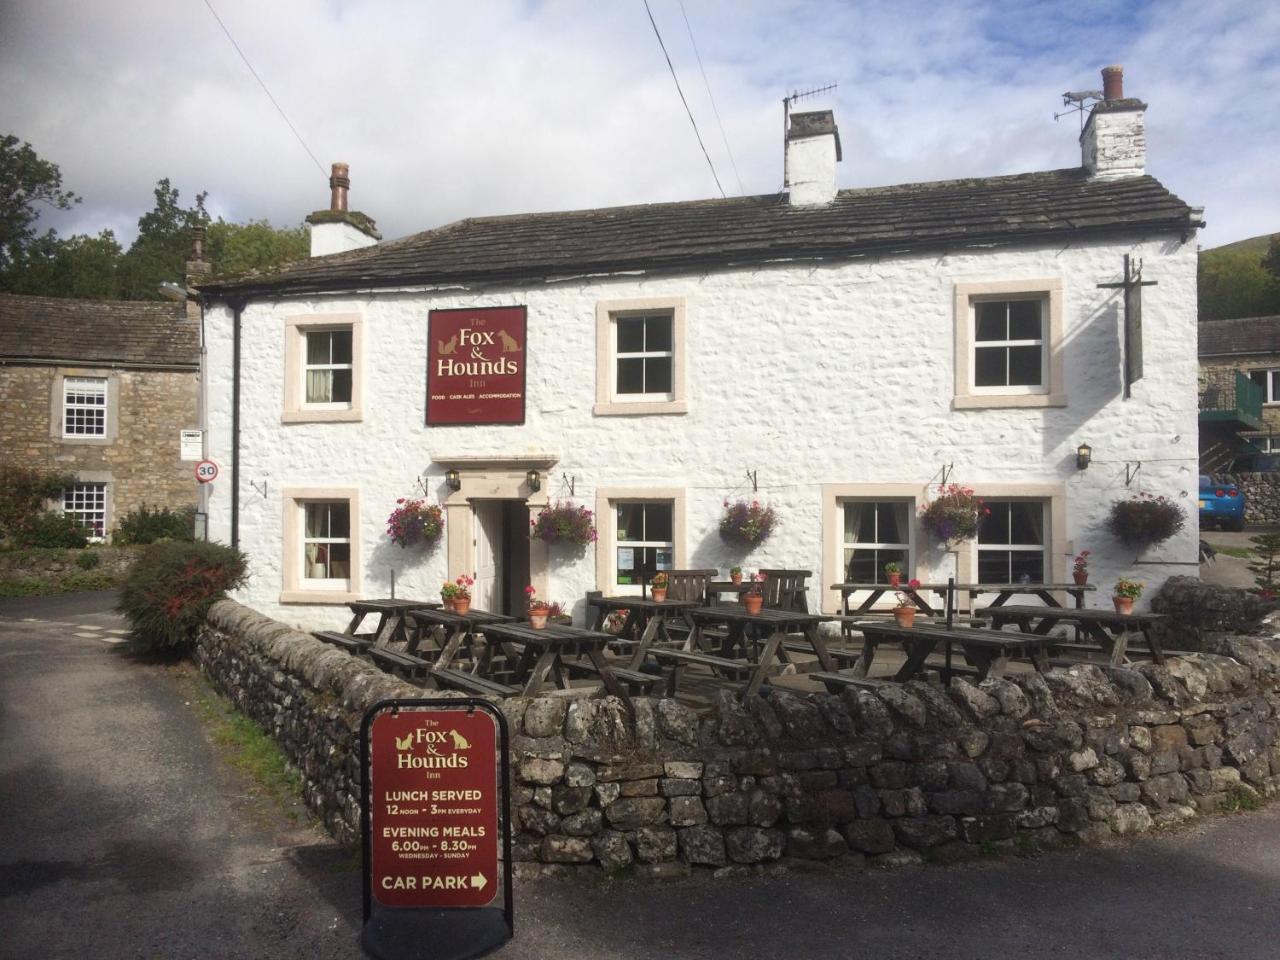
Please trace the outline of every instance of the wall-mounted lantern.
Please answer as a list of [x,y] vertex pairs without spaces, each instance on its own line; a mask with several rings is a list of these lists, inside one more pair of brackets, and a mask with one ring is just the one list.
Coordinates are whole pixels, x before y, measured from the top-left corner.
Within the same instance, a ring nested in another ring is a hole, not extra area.
[[531,492],[536,492],[540,490],[541,482],[540,475],[536,469],[529,469],[526,475],[526,482],[528,487]]
[[459,471],[455,469],[451,469],[446,472],[445,477],[446,486],[452,491],[458,491],[461,487],[461,477]]
[[1087,469],[1091,461],[1092,449],[1087,443],[1083,443],[1077,448],[1076,455],[1076,463],[1077,469],[1082,470]]

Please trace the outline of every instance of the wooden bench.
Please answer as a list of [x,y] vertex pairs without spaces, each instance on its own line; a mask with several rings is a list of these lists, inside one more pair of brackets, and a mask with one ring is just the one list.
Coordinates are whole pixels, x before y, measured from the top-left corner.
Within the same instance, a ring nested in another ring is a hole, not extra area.
[[431,662],[413,655],[392,650],[373,647],[368,652],[374,661],[392,672],[403,671],[409,677],[425,676],[431,669]]
[[367,639],[333,631],[314,631],[311,635],[324,642],[338,646],[354,654],[359,654],[368,650],[372,644],[372,639]]
[[475,675],[458,670],[433,668],[430,672],[432,677],[445,686],[477,693],[484,695],[504,697],[517,695],[520,691],[515,687],[509,686]]
[[707,654],[658,648],[649,650],[649,654],[661,661],[670,661],[672,668],[666,684],[664,695],[668,697],[676,697],[684,666],[691,664],[698,664],[710,668],[713,674],[730,674],[733,680],[742,681],[756,669],[756,665],[748,662],[728,659]]
[[[843,648],[838,648],[827,646],[826,651],[842,669],[853,665],[861,658],[861,651],[857,651]],[[788,639],[782,642],[781,647],[790,653],[797,653],[815,655],[812,645],[805,641]]]
[[[649,688],[662,681],[662,676],[610,665],[609,670],[619,682],[628,686],[629,692],[642,694],[649,692]],[[566,661],[564,665],[568,670],[594,676],[599,676],[599,670],[590,661]]]
[[886,685],[891,681],[854,676],[849,674],[827,672],[814,672],[807,675],[811,678],[820,681],[826,686],[829,692],[834,694],[839,693],[842,687],[853,687],[870,690],[874,690]]

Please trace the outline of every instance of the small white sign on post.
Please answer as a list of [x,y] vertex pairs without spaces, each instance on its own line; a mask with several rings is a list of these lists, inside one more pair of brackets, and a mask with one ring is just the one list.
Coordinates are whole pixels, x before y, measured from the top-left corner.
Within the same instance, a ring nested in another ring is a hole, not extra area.
[[203,457],[203,430],[180,430],[180,461],[200,461]]

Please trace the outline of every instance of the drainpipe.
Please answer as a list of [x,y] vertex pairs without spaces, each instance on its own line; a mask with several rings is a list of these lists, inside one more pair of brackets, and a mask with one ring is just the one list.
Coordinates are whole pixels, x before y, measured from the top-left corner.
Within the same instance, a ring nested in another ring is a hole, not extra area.
[[243,300],[229,303],[233,313],[233,371],[232,412],[231,490],[231,546],[235,549],[239,549],[240,432],[241,386],[241,370],[242,312],[244,305]]

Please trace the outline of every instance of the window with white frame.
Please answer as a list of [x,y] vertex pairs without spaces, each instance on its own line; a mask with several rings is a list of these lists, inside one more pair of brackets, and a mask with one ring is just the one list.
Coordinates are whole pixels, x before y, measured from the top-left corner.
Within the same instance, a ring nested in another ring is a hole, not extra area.
[[988,500],[984,502],[986,510],[979,523],[977,551],[978,557],[978,582],[987,584],[1046,583],[1047,557],[1046,529],[1047,503],[1040,500]]
[[654,573],[672,569],[674,550],[674,505],[672,501],[615,501],[616,537],[616,586],[638,591],[650,582]]
[[1249,375],[1252,381],[1262,389],[1262,396],[1264,404],[1280,404],[1280,369],[1260,369],[1250,371]]
[[305,501],[300,504],[303,522],[302,552],[303,558],[302,585],[307,588],[334,589],[346,589],[351,576],[351,513],[349,501]]
[[640,315],[619,315],[614,318],[614,398],[626,402],[669,401],[674,398],[674,354],[673,317],[670,311]]
[[63,381],[63,437],[105,437],[107,432],[107,378],[65,377]]
[[891,562],[899,564],[906,580],[910,577],[911,540],[910,531],[913,503],[909,501],[843,501],[843,559],[845,575],[849,583],[885,583],[889,580],[883,566]]
[[96,540],[104,539],[106,527],[106,483],[78,483],[63,489],[62,506],[64,514],[74,518],[85,530],[87,536]]
[[975,391],[1037,393],[1046,391],[1048,383],[1048,352],[1046,348],[1046,314],[1044,297],[1009,299],[973,299],[972,386]]
[[351,406],[353,381],[353,333],[350,327],[329,329],[307,329],[303,337],[305,345],[304,390],[304,404],[309,407],[316,406],[324,408],[336,407],[345,408]]

